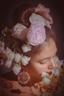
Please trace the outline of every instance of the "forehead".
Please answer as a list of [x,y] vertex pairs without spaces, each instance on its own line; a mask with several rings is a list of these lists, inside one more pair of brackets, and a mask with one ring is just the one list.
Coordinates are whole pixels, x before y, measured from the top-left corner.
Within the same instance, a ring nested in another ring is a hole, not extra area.
[[38,61],[42,60],[46,58],[53,57],[55,54],[56,56],[57,48],[55,42],[52,38],[49,38],[49,40],[40,46],[38,50],[37,49],[33,57],[34,62],[35,61]]
[[57,49],[55,42],[52,38],[49,38],[47,42],[45,42],[44,46],[43,44],[41,50],[41,54],[45,54],[42,56],[44,58],[51,57],[55,55],[56,55]]

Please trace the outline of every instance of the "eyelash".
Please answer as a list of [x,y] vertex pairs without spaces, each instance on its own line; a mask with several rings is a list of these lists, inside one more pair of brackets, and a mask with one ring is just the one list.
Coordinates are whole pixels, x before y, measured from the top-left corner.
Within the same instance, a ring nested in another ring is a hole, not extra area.
[[44,64],[49,62],[51,58],[52,57],[47,57],[49,58],[46,58],[42,60],[40,60],[40,64]]
[[40,64],[44,64],[48,62],[50,60],[48,59],[40,61]]

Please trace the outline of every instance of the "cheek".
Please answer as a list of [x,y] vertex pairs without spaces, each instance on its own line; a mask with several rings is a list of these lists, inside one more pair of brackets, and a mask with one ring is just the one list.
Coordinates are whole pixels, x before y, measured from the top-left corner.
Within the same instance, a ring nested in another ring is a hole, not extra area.
[[40,75],[42,72],[51,72],[53,68],[53,65],[50,63],[41,64],[39,63],[34,63],[32,64],[33,66]]

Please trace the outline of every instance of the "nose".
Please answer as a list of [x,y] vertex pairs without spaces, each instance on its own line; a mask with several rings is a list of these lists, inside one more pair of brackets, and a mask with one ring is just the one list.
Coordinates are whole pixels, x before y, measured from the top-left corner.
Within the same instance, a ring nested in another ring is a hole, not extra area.
[[49,72],[51,72],[54,67],[56,66],[54,62],[53,58],[50,58],[50,61],[48,67]]

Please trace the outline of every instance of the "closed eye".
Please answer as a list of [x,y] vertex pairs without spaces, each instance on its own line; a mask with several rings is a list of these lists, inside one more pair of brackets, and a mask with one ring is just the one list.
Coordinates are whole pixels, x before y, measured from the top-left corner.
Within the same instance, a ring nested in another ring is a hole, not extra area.
[[46,57],[48,58],[43,58],[45,59],[38,61],[41,63],[39,64],[44,64],[48,63],[51,57]]

